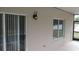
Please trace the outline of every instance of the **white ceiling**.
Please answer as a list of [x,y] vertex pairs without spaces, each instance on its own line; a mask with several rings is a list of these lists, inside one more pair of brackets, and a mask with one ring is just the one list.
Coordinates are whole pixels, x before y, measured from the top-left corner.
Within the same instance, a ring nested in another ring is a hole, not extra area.
[[58,7],[58,8],[71,13],[74,14],[79,14],[79,7]]

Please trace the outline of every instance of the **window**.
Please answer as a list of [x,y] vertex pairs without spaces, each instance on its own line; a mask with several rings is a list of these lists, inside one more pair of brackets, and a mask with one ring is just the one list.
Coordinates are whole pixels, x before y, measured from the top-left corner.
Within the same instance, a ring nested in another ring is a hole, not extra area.
[[75,15],[74,17],[73,26],[74,24],[73,35],[73,40],[79,40],[79,15]]
[[64,30],[63,26],[64,28],[64,21],[59,19],[53,19],[53,37],[55,38],[59,38],[64,36],[64,31],[62,30]]
[[[7,51],[24,51],[25,49],[25,21],[26,17],[22,15],[6,14],[0,14],[0,51],[6,50]],[[2,20],[3,20],[3,21],[2,22]]]
[[4,50],[3,49],[3,32],[2,21],[3,21],[2,18],[3,20],[2,16],[4,15],[0,14],[0,51]]
[[54,29],[53,33],[53,37],[59,38],[58,37],[58,20],[54,19],[53,24],[53,31]]

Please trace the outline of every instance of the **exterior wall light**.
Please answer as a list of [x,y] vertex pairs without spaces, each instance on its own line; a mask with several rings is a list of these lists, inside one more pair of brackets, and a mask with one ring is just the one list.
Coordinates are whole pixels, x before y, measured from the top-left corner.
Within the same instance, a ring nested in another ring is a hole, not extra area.
[[36,20],[38,19],[37,11],[34,11],[33,15],[33,19]]

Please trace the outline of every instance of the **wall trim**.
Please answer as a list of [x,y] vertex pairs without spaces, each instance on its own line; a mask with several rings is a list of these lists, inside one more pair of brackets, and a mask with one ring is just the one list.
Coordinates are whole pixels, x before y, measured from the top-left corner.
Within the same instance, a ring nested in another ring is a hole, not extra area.
[[73,13],[66,11],[57,7],[53,7],[55,8],[62,11],[73,15]]

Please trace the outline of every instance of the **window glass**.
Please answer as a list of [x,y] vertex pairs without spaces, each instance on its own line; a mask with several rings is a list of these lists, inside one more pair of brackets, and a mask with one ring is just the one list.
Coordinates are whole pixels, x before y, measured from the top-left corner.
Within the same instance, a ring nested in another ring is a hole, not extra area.
[[54,19],[53,22],[53,37],[58,38],[58,20]]
[[20,50],[23,51],[25,50],[25,16],[21,16],[19,17],[20,21],[19,20],[20,28],[19,26],[20,29]]
[[59,37],[63,37],[63,20],[59,20]]
[[18,46],[17,47],[18,41],[17,43],[18,40],[17,35],[18,37],[17,33],[18,33],[17,27],[18,28],[17,24],[18,25],[17,19],[18,21],[18,17],[15,15],[6,14],[5,17],[5,21],[6,25],[5,23],[6,31],[6,50],[9,51],[16,51]]
[[79,15],[75,15],[74,18],[74,40],[79,40]]
[[75,21],[79,21],[79,15],[75,15],[74,20]]
[[[6,26],[5,24],[6,30],[6,50],[9,51],[15,51],[19,50],[24,51],[25,49],[25,16],[21,16],[9,14],[6,14],[5,16],[5,20]],[[19,20],[18,18],[19,16]],[[19,33],[19,34],[18,35],[18,33]]]
[[55,19],[53,21],[53,37],[56,38],[63,37],[64,33],[63,35],[63,28],[64,24],[63,23],[64,21],[63,20]]
[[[26,28],[25,26],[26,20],[25,22],[26,18],[27,17],[20,15],[18,15],[14,14],[16,15],[12,14],[0,14],[0,51],[6,50],[7,51],[25,51],[25,33],[26,35],[25,28]],[[3,17],[4,17],[4,18],[3,19]],[[4,21],[3,22],[3,20],[4,20]]]
[[3,49],[3,31],[2,22],[3,24],[2,19],[3,15],[1,13],[0,15],[0,51],[4,50]]

